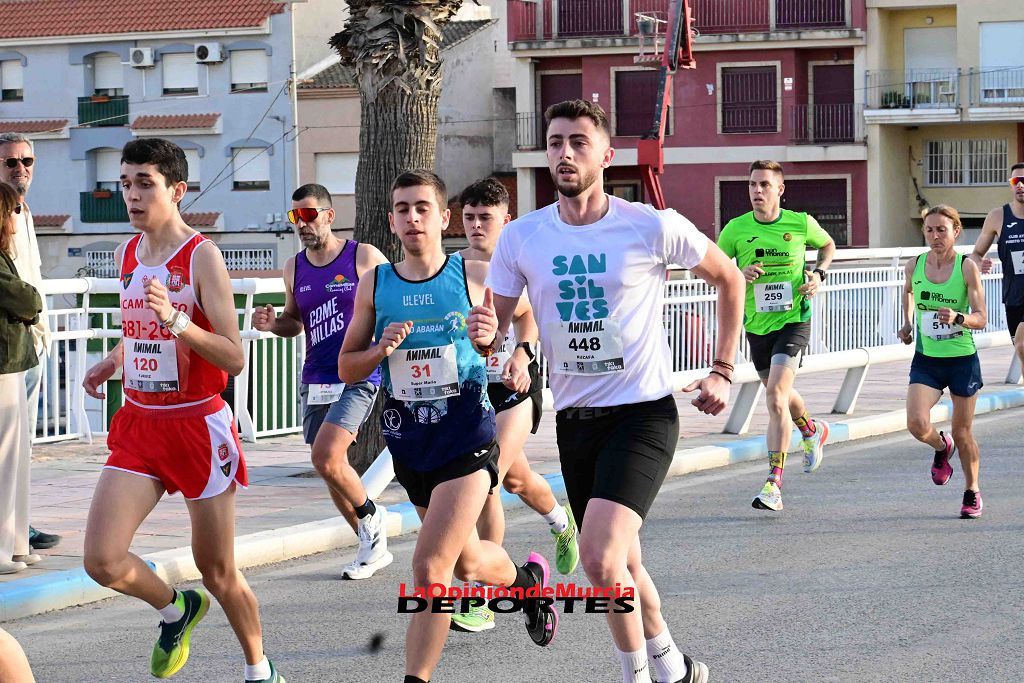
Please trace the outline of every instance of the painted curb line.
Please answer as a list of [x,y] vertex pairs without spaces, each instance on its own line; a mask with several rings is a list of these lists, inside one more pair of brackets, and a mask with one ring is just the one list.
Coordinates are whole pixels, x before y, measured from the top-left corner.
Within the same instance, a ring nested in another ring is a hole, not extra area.
[[[235,538],[236,562],[241,569],[284,561],[357,544],[357,539],[342,517],[337,517],[253,533]],[[90,603],[116,596],[116,592],[98,585],[81,568],[55,572],[0,584],[0,623],[63,608]],[[762,435],[717,445],[677,450],[667,475],[672,477],[765,458],[765,440]],[[905,411],[898,410],[830,424],[829,444],[836,444],[905,430]],[[189,546],[147,554],[143,558],[165,580],[173,584],[196,580],[199,576]],[[409,501],[387,507],[389,538],[417,531],[421,524],[414,506]],[[1024,387],[979,396],[975,415],[1024,406]],[[948,399],[938,402],[931,412],[932,423],[948,422],[952,415],[952,401]],[[565,484],[560,472],[544,475],[557,499],[565,497]],[[519,498],[501,490],[502,504],[507,510],[525,506]],[[794,430],[791,448],[795,450],[799,443],[799,434]]]

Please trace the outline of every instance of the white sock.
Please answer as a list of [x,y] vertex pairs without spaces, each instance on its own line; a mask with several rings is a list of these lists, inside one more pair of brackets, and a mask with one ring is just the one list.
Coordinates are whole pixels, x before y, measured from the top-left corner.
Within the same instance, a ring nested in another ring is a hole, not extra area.
[[641,649],[635,652],[626,652],[618,651],[623,675],[623,683],[652,683],[646,650]]
[[556,533],[562,533],[568,528],[569,524],[568,516],[564,508],[560,505],[556,504],[554,508],[549,513],[542,515],[545,520]]
[[667,625],[662,633],[646,641],[646,651],[654,672],[658,680],[672,682],[684,679],[687,674],[687,668],[683,656],[672,639]]
[[258,664],[253,665],[245,664],[244,678],[248,681],[258,681],[270,678],[271,674],[270,664],[265,655]]
[[178,594],[176,590],[171,602],[166,606],[158,610],[164,623],[169,624],[179,621],[183,616],[183,612],[176,604]]

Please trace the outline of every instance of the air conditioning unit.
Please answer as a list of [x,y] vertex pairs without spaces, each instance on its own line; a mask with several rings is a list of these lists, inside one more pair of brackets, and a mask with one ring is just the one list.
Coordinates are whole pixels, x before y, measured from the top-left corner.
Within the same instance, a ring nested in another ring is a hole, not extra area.
[[195,46],[195,58],[198,63],[216,63],[224,61],[223,49],[221,43],[202,43]]
[[129,60],[130,65],[135,68],[145,68],[154,66],[153,49],[149,47],[138,47],[130,49]]

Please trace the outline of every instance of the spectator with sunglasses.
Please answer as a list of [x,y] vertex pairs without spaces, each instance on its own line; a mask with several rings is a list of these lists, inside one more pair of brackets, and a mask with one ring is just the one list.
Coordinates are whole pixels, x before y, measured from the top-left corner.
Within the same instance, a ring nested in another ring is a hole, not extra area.
[[1024,362],[1024,332],[1018,329],[1024,320],[1024,161],[1013,165],[1010,170],[1009,187],[1012,194],[1011,201],[989,212],[970,258],[980,266],[982,274],[991,272],[993,261],[985,257],[993,243],[997,243],[998,257],[1002,264],[1003,283],[1002,297],[1005,310],[1008,330],[1019,358]]
[[39,363],[38,357],[34,350],[30,327],[37,322],[42,308],[41,297],[36,289],[20,278],[14,262],[16,218],[23,210],[18,191],[8,183],[0,182],[0,351],[0,467],[0,574],[15,573],[38,561],[40,556],[30,554],[28,527],[29,451],[27,394],[24,390],[25,372]]
[[[14,262],[22,279],[39,290],[41,282],[41,260],[32,217],[25,198],[32,180],[35,159],[33,143],[21,133],[0,133],[0,179],[12,185],[18,193],[23,210],[15,216],[16,225]],[[28,404],[28,416],[27,425],[30,440],[35,434],[37,422],[42,371],[50,345],[51,334],[48,324],[45,298],[43,298],[41,312],[37,321],[30,330],[39,363],[27,371],[25,379]],[[49,549],[57,545],[62,538],[58,535],[41,531],[29,526],[29,537],[32,550]]]

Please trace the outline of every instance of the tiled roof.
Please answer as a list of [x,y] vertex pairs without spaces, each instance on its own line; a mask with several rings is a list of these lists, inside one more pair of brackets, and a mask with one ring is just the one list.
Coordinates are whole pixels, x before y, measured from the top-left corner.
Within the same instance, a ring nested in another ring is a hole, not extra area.
[[33,224],[37,227],[63,227],[64,225],[70,217],[69,215],[39,215],[33,214],[32,216]]
[[[299,89],[320,89],[350,87],[356,86],[356,72],[354,68],[337,62],[314,76],[307,83],[300,83]],[[441,50],[448,49],[460,43],[476,33],[490,26],[497,21],[493,20],[452,21],[444,24],[441,29],[442,33]]]
[[68,125],[68,119],[61,120],[12,121],[4,121],[0,120],[0,132],[13,132],[27,134],[50,132],[58,132]]
[[164,0],[14,0],[0,0],[0,39],[169,31],[199,30],[204,29],[258,27],[271,15],[283,11],[283,4],[269,0],[178,0],[171,2]]
[[206,114],[164,115],[145,115],[137,117],[130,126],[134,130],[180,129],[193,128],[211,128],[215,126],[221,114]]
[[221,214],[218,212],[194,212],[192,213],[183,213],[182,218],[189,226],[194,228],[207,227],[213,227]]

